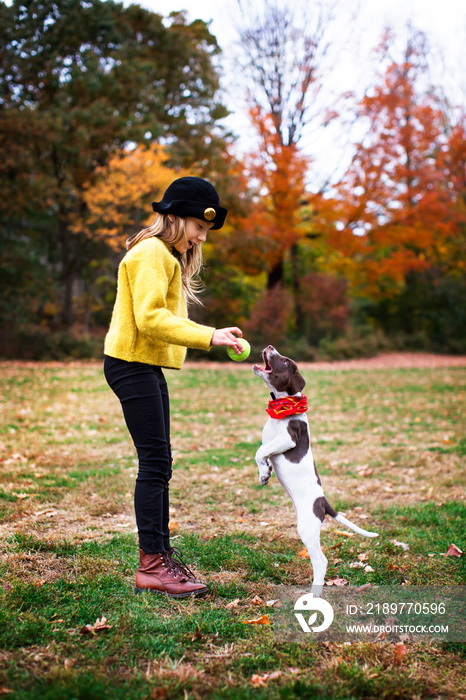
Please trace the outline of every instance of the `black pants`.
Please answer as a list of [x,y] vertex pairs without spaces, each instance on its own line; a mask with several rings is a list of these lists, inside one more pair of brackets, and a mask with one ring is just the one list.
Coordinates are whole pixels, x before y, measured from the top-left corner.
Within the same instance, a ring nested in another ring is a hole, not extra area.
[[137,362],[128,362],[106,356],[104,364],[104,374],[109,385],[121,402],[125,421],[137,451],[139,466],[135,489],[134,503],[140,548],[146,553],[157,553],[165,550],[170,546],[169,533],[169,482],[172,472],[172,460],[170,440],[170,420],[168,387],[161,368]]

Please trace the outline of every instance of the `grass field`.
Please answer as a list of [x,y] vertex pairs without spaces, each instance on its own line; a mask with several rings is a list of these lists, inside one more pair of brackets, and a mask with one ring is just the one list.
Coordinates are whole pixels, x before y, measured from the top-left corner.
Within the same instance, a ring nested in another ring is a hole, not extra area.
[[[173,444],[175,451],[171,522],[173,539],[211,590],[205,599],[176,601],[161,596],[133,595],[132,584],[138,555],[132,497],[137,462],[116,399],[106,385],[98,363],[43,364],[1,363],[0,410],[0,696],[25,699],[162,698],[281,698],[464,698],[464,645],[385,638],[365,643],[278,643],[274,636],[274,607],[267,606],[278,584],[308,586],[311,574],[309,560],[302,557],[291,504],[274,477],[266,488],[259,485],[254,457],[266,416],[267,390],[246,365],[200,366],[166,374],[171,392]],[[466,451],[464,412],[466,368],[316,370],[309,367],[302,372],[306,378],[313,451],[329,503],[363,527],[381,533],[377,540],[343,536],[341,527],[326,518],[321,540],[329,563],[326,580],[348,581],[348,585],[374,584],[436,585],[465,583],[465,556],[446,556],[450,543],[465,551],[464,467]],[[359,555],[374,571],[350,567]],[[271,625],[244,624],[267,615]]]

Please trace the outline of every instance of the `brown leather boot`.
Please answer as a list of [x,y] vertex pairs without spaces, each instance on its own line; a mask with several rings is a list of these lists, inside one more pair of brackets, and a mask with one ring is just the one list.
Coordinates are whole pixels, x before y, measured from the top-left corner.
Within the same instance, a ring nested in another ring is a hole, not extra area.
[[143,590],[149,590],[156,593],[164,593],[173,598],[181,598],[193,595],[203,595],[208,591],[207,587],[203,584],[192,581],[175,566],[166,552],[154,554],[147,554],[140,549],[140,558],[139,567],[136,573],[136,583],[135,592],[138,593]]

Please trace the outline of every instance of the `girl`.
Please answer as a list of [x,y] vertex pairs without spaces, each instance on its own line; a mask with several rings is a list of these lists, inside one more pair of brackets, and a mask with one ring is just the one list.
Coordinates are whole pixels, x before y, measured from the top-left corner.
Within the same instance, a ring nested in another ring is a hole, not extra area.
[[153,224],[127,240],[127,252],[119,267],[117,294],[110,325],[105,341],[105,356],[104,369],[106,380],[121,402],[125,420],[137,451],[139,465],[134,500],[140,551],[139,567],[136,574],[136,593],[143,589],[165,593],[175,598],[203,594],[208,590],[184,563],[180,551],[171,547],[169,532],[169,482],[172,472],[170,437],[169,398],[163,368],[182,369],[187,347],[208,350],[212,346],[234,346],[236,353],[242,353],[241,330],[235,327],[216,329],[195,323],[187,318],[187,301],[197,301],[197,288],[195,277],[202,267],[202,246],[209,230],[219,230],[223,225],[228,210],[221,207],[217,190],[208,182],[198,177],[183,177],[176,180],[168,187],[161,201],[151,203],[158,216]]

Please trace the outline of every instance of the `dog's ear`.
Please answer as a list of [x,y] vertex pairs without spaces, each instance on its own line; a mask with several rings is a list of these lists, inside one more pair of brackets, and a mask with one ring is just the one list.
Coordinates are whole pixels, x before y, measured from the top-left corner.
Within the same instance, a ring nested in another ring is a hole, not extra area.
[[303,377],[297,369],[293,375],[292,375],[290,383],[290,395],[292,395],[302,391],[306,383]]

